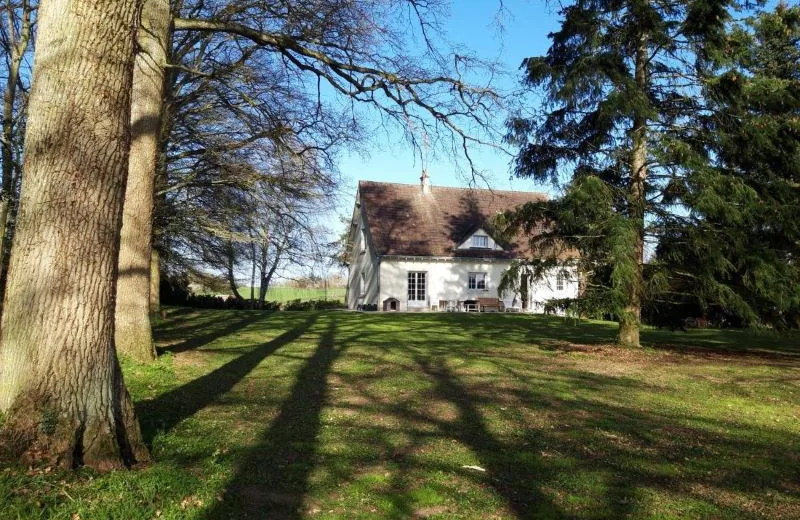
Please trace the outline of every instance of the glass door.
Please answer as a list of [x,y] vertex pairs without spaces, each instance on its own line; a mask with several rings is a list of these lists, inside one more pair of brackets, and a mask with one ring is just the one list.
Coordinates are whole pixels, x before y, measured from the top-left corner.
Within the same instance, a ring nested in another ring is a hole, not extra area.
[[417,306],[415,307],[425,306],[427,299],[427,272],[408,272],[408,305],[411,307]]

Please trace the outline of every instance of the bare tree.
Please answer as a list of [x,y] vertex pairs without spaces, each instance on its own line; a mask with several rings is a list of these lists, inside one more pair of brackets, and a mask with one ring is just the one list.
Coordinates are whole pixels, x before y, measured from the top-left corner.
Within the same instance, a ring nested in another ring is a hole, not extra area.
[[[173,36],[161,137],[164,142],[164,183],[157,192],[161,205],[183,204],[191,187],[235,185],[254,163],[241,158],[254,150],[271,155],[277,148],[331,163],[330,150],[357,137],[359,128],[357,105],[372,107],[387,120],[416,131],[408,134],[413,143],[423,134],[470,161],[470,145],[485,142],[479,137],[486,128],[499,99],[488,86],[471,86],[464,76],[479,62],[463,55],[439,52],[434,38],[443,9],[439,2],[408,0],[338,0],[254,2],[204,0],[172,2]],[[124,231],[122,251],[136,251],[137,259],[127,258],[127,265],[136,265],[136,269],[121,268],[122,275],[129,271],[144,277],[147,270],[140,268],[153,258],[146,247],[128,247]],[[125,215],[126,220],[150,221],[144,196]],[[141,309],[130,325],[138,329],[127,337],[142,338],[149,333],[149,326]],[[145,309],[147,290],[125,291],[140,302],[129,304],[131,308]],[[412,56],[403,47],[414,36],[421,38],[423,51]],[[152,356],[146,341],[137,339],[145,360]],[[156,176],[155,166],[140,175]],[[156,213],[172,213],[167,207]]]
[[4,66],[6,74],[3,96],[2,131],[2,156],[2,180],[0,186],[0,232],[2,236],[0,243],[0,295],[4,287],[10,240],[9,219],[15,207],[21,170],[21,137],[24,126],[24,96],[19,96],[21,90],[24,95],[27,88],[25,61],[32,47],[35,16],[35,8],[28,0],[17,1],[7,0],[2,9],[6,24],[0,24],[0,43],[5,59]]
[[114,343],[114,296],[117,255],[130,137],[130,98],[134,50],[136,4],[132,1],[44,0],[39,7],[39,31],[25,140],[24,178],[4,306],[0,342],[0,411],[7,413],[1,437],[4,449],[24,459],[44,458],[67,468],[83,464],[105,471],[149,458],[117,360]]
[[275,161],[270,165],[261,163],[244,176],[244,166],[239,174],[240,185],[216,186],[212,189],[196,186],[182,188],[185,197],[175,205],[169,234],[171,250],[177,253],[186,270],[200,272],[209,270],[228,282],[230,292],[239,300],[244,300],[238,289],[240,280],[249,276],[251,288],[260,287],[260,292],[252,291],[250,299],[253,307],[263,303],[270,282],[288,266],[307,263],[318,253],[320,239],[325,237],[318,217],[330,210],[335,202],[335,179],[328,178],[323,171],[317,171],[300,157],[289,155],[282,161]]

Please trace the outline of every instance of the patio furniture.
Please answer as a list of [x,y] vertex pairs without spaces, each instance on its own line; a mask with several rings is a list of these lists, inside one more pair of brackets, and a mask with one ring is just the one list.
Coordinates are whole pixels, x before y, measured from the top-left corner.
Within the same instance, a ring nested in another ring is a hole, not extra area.
[[466,312],[479,312],[480,308],[478,300],[466,300],[461,302],[462,309]]
[[481,312],[501,312],[502,302],[497,298],[478,298],[478,302],[479,306]]

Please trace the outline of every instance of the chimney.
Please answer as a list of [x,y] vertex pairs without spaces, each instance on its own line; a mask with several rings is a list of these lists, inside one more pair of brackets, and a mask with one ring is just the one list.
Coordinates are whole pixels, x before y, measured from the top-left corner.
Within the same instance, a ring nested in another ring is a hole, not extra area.
[[422,193],[425,194],[430,194],[431,190],[431,186],[429,180],[429,176],[426,169],[423,169],[421,178],[420,176]]

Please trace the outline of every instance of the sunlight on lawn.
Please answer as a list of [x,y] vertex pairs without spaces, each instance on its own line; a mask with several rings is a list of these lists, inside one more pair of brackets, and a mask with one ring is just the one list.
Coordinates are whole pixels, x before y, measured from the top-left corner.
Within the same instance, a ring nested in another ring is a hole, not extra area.
[[0,512],[4,517],[158,518],[788,518],[799,517],[800,399],[798,395],[799,339],[732,331],[644,332],[645,350],[611,347],[614,325],[600,322],[572,326],[558,318],[517,315],[311,313],[174,310],[156,329],[161,356],[153,366],[125,365],[126,377],[156,462],[147,468],[101,476],[80,471],[77,476],[20,469],[3,473],[0,482]]

